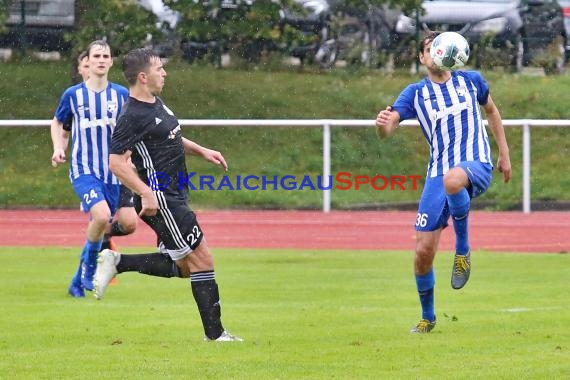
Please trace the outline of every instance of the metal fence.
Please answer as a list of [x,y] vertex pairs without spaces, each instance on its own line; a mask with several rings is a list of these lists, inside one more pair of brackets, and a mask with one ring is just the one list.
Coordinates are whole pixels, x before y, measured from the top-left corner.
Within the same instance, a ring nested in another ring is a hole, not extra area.
[[[323,178],[327,178],[331,173],[331,127],[374,127],[376,121],[370,120],[311,119],[268,119],[264,120],[250,119],[219,119],[215,120],[195,119],[179,119],[180,126],[237,127],[315,127],[323,129]],[[505,127],[522,127],[523,165],[523,179],[522,183],[523,201],[522,212],[531,213],[531,128],[540,127],[570,127],[570,120],[511,119],[513,120],[502,120]],[[52,120],[0,120],[0,127],[49,127]],[[331,212],[331,198],[330,189],[324,189],[323,194],[323,212]],[[419,126],[417,120],[401,122],[400,126]]]

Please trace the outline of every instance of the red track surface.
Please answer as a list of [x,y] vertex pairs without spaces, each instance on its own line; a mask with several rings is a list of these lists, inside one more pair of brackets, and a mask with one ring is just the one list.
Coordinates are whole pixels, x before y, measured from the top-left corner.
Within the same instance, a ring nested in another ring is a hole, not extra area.
[[[315,211],[198,211],[198,218],[211,247],[254,248],[349,249],[385,250],[390,249],[414,250],[414,228],[415,212],[375,212],[334,211],[327,214]],[[570,252],[570,232],[567,226],[570,216],[569,212],[536,212],[529,214],[517,212],[502,212],[498,213],[473,211],[470,217],[470,240],[473,248],[493,251],[522,252]],[[87,216],[76,210],[0,210],[0,246],[78,246],[83,245]],[[119,246],[154,246],[155,240],[154,233],[140,220],[139,226],[134,235],[117,238]],[[443,233],[440,249],[451,251],[454,246],[453,229],[449,228]]]

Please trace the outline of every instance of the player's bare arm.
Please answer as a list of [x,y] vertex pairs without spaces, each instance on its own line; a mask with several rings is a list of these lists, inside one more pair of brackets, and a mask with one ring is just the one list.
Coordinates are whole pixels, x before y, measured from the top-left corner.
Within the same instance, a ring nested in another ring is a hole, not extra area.
[[384,138],[388,137],[393,133],[398,126],[400,121],[400,116],[398,112],[393,110],[391,106],[387,106],[384,110],[380,111],[376,119],[376,131],[379,137]]
[[53,146],[53,152],[51,160],[52,166],[56,167],[60,164],[66,162],[66,156],[65,151],[67,147],[69,139],[69,133],[63,130],[63,124],[57,118],[53,118],[51,123],[50,130],[51,137]]
[[206,161],[213,163],[217,165],[221,165],[226,172],[228,170],[228,166],[222,154],[218,151],[217,151],[203,147],[196,143],[190,140],[183,137],[182,139],[185,153],[187,154],[196,155],[202,156]]
[[109,159],[109,168],[118,179],[126,186],[141,197],[142,208],[139,214],[141,216],[145,215],[150,216],[156,215],[158,208],[158,202],[151,188],[141,180],[133,170],[130,158],[132,151],[127,151],[121,155],[115,154],[110,154]]
[[497,169],[502,173],[505,183],[509,182],[512,174],[512,169],[510,160],[509,149],[500,113],[490,95],[489,96],[487,104],[483,106],[489,126],[494,137],[499,150],[497,164]]

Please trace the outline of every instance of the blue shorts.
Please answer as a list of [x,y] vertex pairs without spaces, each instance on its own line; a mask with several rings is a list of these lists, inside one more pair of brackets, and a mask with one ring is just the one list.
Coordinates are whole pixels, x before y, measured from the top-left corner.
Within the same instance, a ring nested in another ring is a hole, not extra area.
[[[448,225],[448,221],[450,214],[443,182],[443,176],[426,178],[425,184],[419,204],[418,211],[415,223],[415,230],[428,232],[436,230],[440,228],[444,228]],[[475,161],[466,161],[458,164],[467,174],[470,184],[467,188],[470,198],[475,198],[484,193],[490,185],[492,177],[492,165]]]
[[96,204],[102,201],[106,201],[111,211],[111,215],[114,215],[118,207],[120,191],[120,185],[111,184],[107,184],[93,176],[89,175],[83,175],[76,179],[72,179],[72,185],[76,194],[77,194],[81,201],[81,207],[82,211],[87,212]]

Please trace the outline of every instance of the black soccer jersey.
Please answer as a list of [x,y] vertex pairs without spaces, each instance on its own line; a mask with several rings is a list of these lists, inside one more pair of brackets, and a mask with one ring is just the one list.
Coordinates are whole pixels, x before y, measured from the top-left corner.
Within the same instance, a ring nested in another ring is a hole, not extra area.
[[113,133],[111,150],[111,154],[122,154],[128,150],[132,151],[132,161],[137,170],[139,177],[155,191],[161,191],[168,201],[176,201],[187,202],[188,188],[185,179],[187,171],[180,127],[178,120],[172,111],[157,97],[155,103],[145,103],[130,97],[124,105]]

